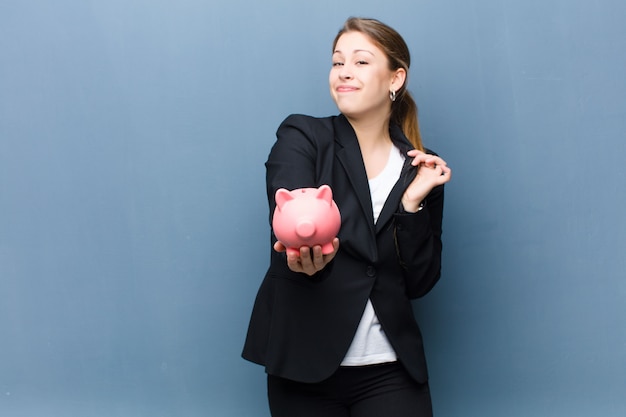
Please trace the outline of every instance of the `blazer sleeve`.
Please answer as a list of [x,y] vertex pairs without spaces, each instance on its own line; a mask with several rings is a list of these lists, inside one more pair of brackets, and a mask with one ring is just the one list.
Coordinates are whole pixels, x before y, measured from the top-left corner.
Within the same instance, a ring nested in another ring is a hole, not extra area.
[[289,190],[306,187],[317,187],[318,153],[319,144],[317,139],[319,135],[316,131],[317,126],[314,119],[308,116],[298,115],[291,115],[282,122],[276,133],[277,139],[271,150],[266,163],[266,179],[267,195],[270,208],[270,219],[272,218],[275,206],[275,193],[280,188],[285,188]]
[[427,197],[423,209],[415,213],[409,213],[401,211],[395,215],[395,232],[396,250],[404,272],[408,297],[412,299],[421,297],[428,293],[438,281],[441,275],[442,227],[444,192],[444,186],[440,185],[434,188]]
[[[277,139],[271,150],[266,163],[266,184],[269,209],[269,221],[271,226],[273,215],[276,207],[275,194],[279,188],[285,188],[289,190],[308,187],[320,187],[319,181],[326,164],[322,163],[322,159],[329,152],[333,152],[327,144],[335,139],[333,134],[321,120],[306,115],[291,115],[282,122],[276,133]],[[297,274],[286,267],[285,253],[278,253],[272,250],[271,255],[271,262],[273,270],[285,274]],[[331,272],[333,262],[320,271],[307,279],[311,281],[321,281]],[[271,239],[273,244],[277,239],[272,231]]]

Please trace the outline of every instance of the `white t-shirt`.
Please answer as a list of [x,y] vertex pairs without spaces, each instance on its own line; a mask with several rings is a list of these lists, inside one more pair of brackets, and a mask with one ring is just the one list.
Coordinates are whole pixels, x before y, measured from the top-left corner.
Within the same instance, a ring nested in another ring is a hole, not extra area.
[[[397,361],[397,355],[389,342],[375,313],[371,300],[368,301],[351,345],[341,365],[346,366],[360,366]],[[391,190],[399,178],[405,159],[399,149],[392,145],[386,166],[378,176],[369,180],[369,184],[372,202],[374,220],[375,224]]]

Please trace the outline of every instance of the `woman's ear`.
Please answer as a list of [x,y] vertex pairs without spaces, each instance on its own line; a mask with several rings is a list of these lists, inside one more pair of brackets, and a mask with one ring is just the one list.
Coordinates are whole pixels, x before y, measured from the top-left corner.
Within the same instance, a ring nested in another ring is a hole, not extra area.
[[406,80],[407,74],[405,69],[403,68],[399,68],[394,71],[391,85],[390,90],[397,91],[399,91],[404,85]]

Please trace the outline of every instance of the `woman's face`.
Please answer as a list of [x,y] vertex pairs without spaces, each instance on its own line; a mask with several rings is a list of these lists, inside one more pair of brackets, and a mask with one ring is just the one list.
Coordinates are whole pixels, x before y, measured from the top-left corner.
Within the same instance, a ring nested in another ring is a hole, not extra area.
[[347,32],[339,37],[332,58],[332,66],[329,76],[329,82],[331,95],[340,112],[351,118],[360,118],[364,116],[389,116],[391,103],[389,96],[391,90],[398,90],[404,81],[404,69],[390,71],[388,59],[384,52],[370,40],[367,36],[360,32]]

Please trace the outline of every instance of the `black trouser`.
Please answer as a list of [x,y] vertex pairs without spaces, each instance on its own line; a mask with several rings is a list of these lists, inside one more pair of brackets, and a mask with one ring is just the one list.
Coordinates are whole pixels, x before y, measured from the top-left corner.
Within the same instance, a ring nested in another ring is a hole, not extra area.
[[432,417],[431,399],[428,384],[418,384],[398,362],[385,364],[357,367],[342,367],[328,379],[319,383],[307,384],[268,375],[268,394],[271,416],[277,417]]

